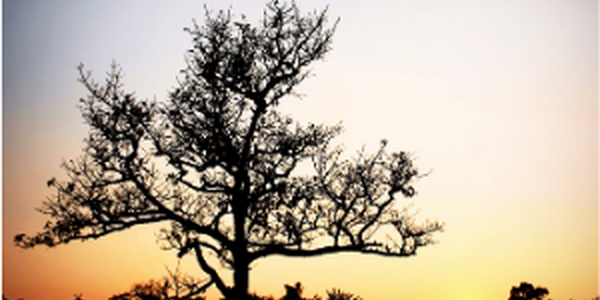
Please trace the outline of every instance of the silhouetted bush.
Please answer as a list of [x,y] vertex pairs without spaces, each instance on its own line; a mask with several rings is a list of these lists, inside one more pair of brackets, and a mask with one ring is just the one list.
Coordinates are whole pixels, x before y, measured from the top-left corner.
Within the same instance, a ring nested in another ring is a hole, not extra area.
[[327,300],[363,300],[362,297],[355,295],[354,294],[342,291],[339,289],[335,289],[335,288],[327,292]]
[[203,284],[198,280],[188,275],[180,273],[178,267],[174,272],[168,271],[169,275],[159,280],[151,280],[147,282],[134,284],[130,291],[112,296],[107,300],[205,300],[205,298],[198,295],[205,291],[207,284]]
[[[302,295],[304,289],[303,285],[299,281],[294,285],[285,285],[285,295],[278,299],[281,300],[323,300],[323,298],[317,294],[309,298],[303,298]],[[362,297],[353,294],[348,292],[345,292],[339,289],[333,288],[333,289],[326,291],[327,296],[326,300],[363,300]],[[251,300],[275,300],[274,296],[259,296],[255,294],[251,294]]]
[[525,282],[521,282],[519,287],[513,286],[510,292],[509,300],[541,300],[550,293],[548,291],[545,287],[538,287],[540,286],[534,288],[532,284]]
[[[249,297],[249,300],[276,300],[273,296],[269,295],[270,296],[260,296],[255,293],[250,293],[248,297]],[[221,300],[223,300],[222,298]]]
[[[279,298],[272,295],[264,296],[257,295],[256,293],[250,293],[248,299],[251,300],[363,300],[363,298],[348,292],[345,292],[334,288],[330,290],[326,291],[328,297],[324,299],[320,295],[316,294],[309,298],[301,297],[304,290],[303,285],[298,281],[295,285],[284,285],[285,289],[285,294]],[[222,297],[220,300],[224,300]]]

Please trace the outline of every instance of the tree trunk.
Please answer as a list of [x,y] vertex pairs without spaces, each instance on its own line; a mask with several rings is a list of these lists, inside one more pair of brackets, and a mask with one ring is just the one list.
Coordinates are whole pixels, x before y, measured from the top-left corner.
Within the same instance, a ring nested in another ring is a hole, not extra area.
[[248,299],[249,279],[249,266],[246,258],[240,259],[240,256],[236,257],[236,261],[234,273],[234,284],[232,293],[233,299],[227,299],[230,300],[243,300]]
[[[249,263],[247,245],[247,238],[245,230],[245,223],[247,215],[247,197],[241,196],[234,200],[235,204],[233,208],[235,237],[233,253],[234,259],[234,284],[231,295],[235,299],[227,299],[230,300],[244,300],[248,298],[249,278]],[[245,191],[237,195],[245,195]]]
[[232,209],[234,221],[234,234],[235,236],[233,253],[234,259],[234,285],[231,293],[235,300],[244,300],[248,299],[249,279],[249,258],[247,246],[247,238],[245,225],[248,214],[248,210],[250,197],[250,184],[248,159],[251,147],[260,117],[264,112],[266,108],[264,100],[260,102],[256,102],[257,107],[246,136],[244,147],[241,154],[241,159],[239,163],[240,169],[234,174],[235,182]]

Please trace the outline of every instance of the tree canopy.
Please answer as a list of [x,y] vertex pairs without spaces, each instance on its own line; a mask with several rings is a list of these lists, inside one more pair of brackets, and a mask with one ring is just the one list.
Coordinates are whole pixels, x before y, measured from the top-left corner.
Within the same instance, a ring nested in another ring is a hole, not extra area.
[[[160,242],[164,248],[176,250],[179,257],[192,254],[209,279],[203,287],[216,286],[226,299],[242,299],[248,297],[249,263],[271,255],[298,256],[304,257],[344,252],[356,252],[401,257],[414,255],[418,248],[432,243],[432,234],[443,229],[438,221],[417,224],[406,209],[395,204],[398,196],[411,197],[416,193],[411,183],[421,176],[407,152],[388,152],[385,139],[375,154],[360,153],[355,159],[342,159],[342,149],[330,142],[342,130],[340,125],[300,124],[278,110],[279,101],[289,101],[295,87],[307,78],[309,65],[329,52],[337,21],[330,27],[327,21],[327,9],[302,15],[295,3],[268,2],[261,24],[254,26],[243,18],[234,21],[229,11],[211,12],[207,10],[204,23],[186,29],[193,41],[193,47],[186,53],[186,66],[179,78],[179,83],[165,101],[142,100],[124,89],[121,68],[114,63],[104,82],[98,82],[80,65],[80,80],[90,94],[80,101],[80,110],[89,130],[82,156],[62,164],[69,178],[63,180],[51,179],[46,183],[57,191],[38,210],[49,217],[42,231],[32,236],[21,234],[14,238],[18,246],[26,248],[42,245],[50,246],[101,237],[142,224],[163,223]],[[216,257],[222,265],[234,271],[231,283],[207,259],[208,254]],[[297,166],[308,161],[314,168],[312,173],[300,173]]]

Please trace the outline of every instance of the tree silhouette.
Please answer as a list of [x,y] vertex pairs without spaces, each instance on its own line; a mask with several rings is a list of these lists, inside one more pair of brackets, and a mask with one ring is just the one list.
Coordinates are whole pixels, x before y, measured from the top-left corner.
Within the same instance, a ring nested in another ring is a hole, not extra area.
[[[141,224],[168,222],[161,232],[162,247],[177,250],[179,257],[192,253],[209,279],[207,284],[216,286],[226,299],[247,298],[250,262],[272,255],[304,257],[343,252],[356,252],[401,257],[414,255],[419,247],[432,243],[431,234],[443,228],[439,222],[415,223],[406,210],[395,206],[397,194],[410,197],[416,194],[411,182],[421,175],[406,152],[388,152],[384,140],[376,154],[370,155],[362,152],[353,160],[342,159],[340,147],[331,146],[330,141],[340,132],[341,126],[301,125],[278,111],[278,103],[309,75],[306,67],[329,52],[336,24],[327,28],[327,9],[302,16],[295,4],[276,1],[268,2],[261,25],[253,26],[242,17],[240,21],[233,21],[230,12],[206,13],[205,23],[187,29],[193,40],[179,84],[165,102],[140,100],[123,90],[121,69],[114,63],[103,84],[98,83],[80,66],[80,79],[90,94],[80,101],[80,110],[90,129],[82,157],[63,163],[69,180],[51,179],[46,183],[57,191],[39,210],[50,217],[42,231],[32,236],[20,234],[14,238],[18,246],[26,248],[41,244],[49,246],[100,237]],[[207,258],[208,254],[216,257],[222,265],[233,270],[233,279],[230,284]],[[304,161],[312,162],[315,172],[303,174],[295,169]]]
[[509,300],[541,300],[550,293],[548,291],[545,287],[535,287],[531,284],[526,282],[521,282],[519,286],[513,286],[510,292]]

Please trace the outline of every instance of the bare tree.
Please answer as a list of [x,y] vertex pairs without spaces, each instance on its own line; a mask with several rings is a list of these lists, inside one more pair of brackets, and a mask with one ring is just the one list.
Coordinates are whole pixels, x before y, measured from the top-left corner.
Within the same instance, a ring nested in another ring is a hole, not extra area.
[[[98,83],[80,66],[80,78],[90,95],[80,101],[82,114],[90,129],[83,155],[63,164],[69,179],[62,182],[53,178],[47,184],[56,189],[56,194],[47,200],[39,210],[50,218],[42,231],[33,236],[17,235],[14,240],[21,247],[26,248],[41,244],[49,246],[100,237],[141,224],[168,222],[161,232],[163,247],[177,250],[179,256],[193,254],[202,270],[208,275],[208,284],[216,286],[226,299],[247,298],[250,262],[272,255],[297,256],[305,257],[344,252],[357,252],[399,257],[414,255],[419,247],[432,243],[431,234],[443,228],[439,222],[415,223],[405,209],[395,206],[397,195],[411,197],[416,193],[411,183],[420,175],[406,152],[387,152],[385,140],[374,155],[361,154],[354,160],[342,160],[340,148],[329,144],[341,130],[341,126],[301,125],[278,111],[278,103],[309,75],[306,67],[329,52],[336,24],[327,28],[327,9],[302,16],[296,5],[274,1],[267,3],[262,23],[255,27],[243,19],[234,22],[229,12],[206,13],[205,24],[186,29],[194,40],[178,85],[164,103],[140,100],[123,89],[120,68],[114,64],[103,84]],[[233,280],[230,284],[207,258],[210,253],[223,265],[233,270]],[[295,168],[303,161],[313,162],[314,173],[301,175]]]

